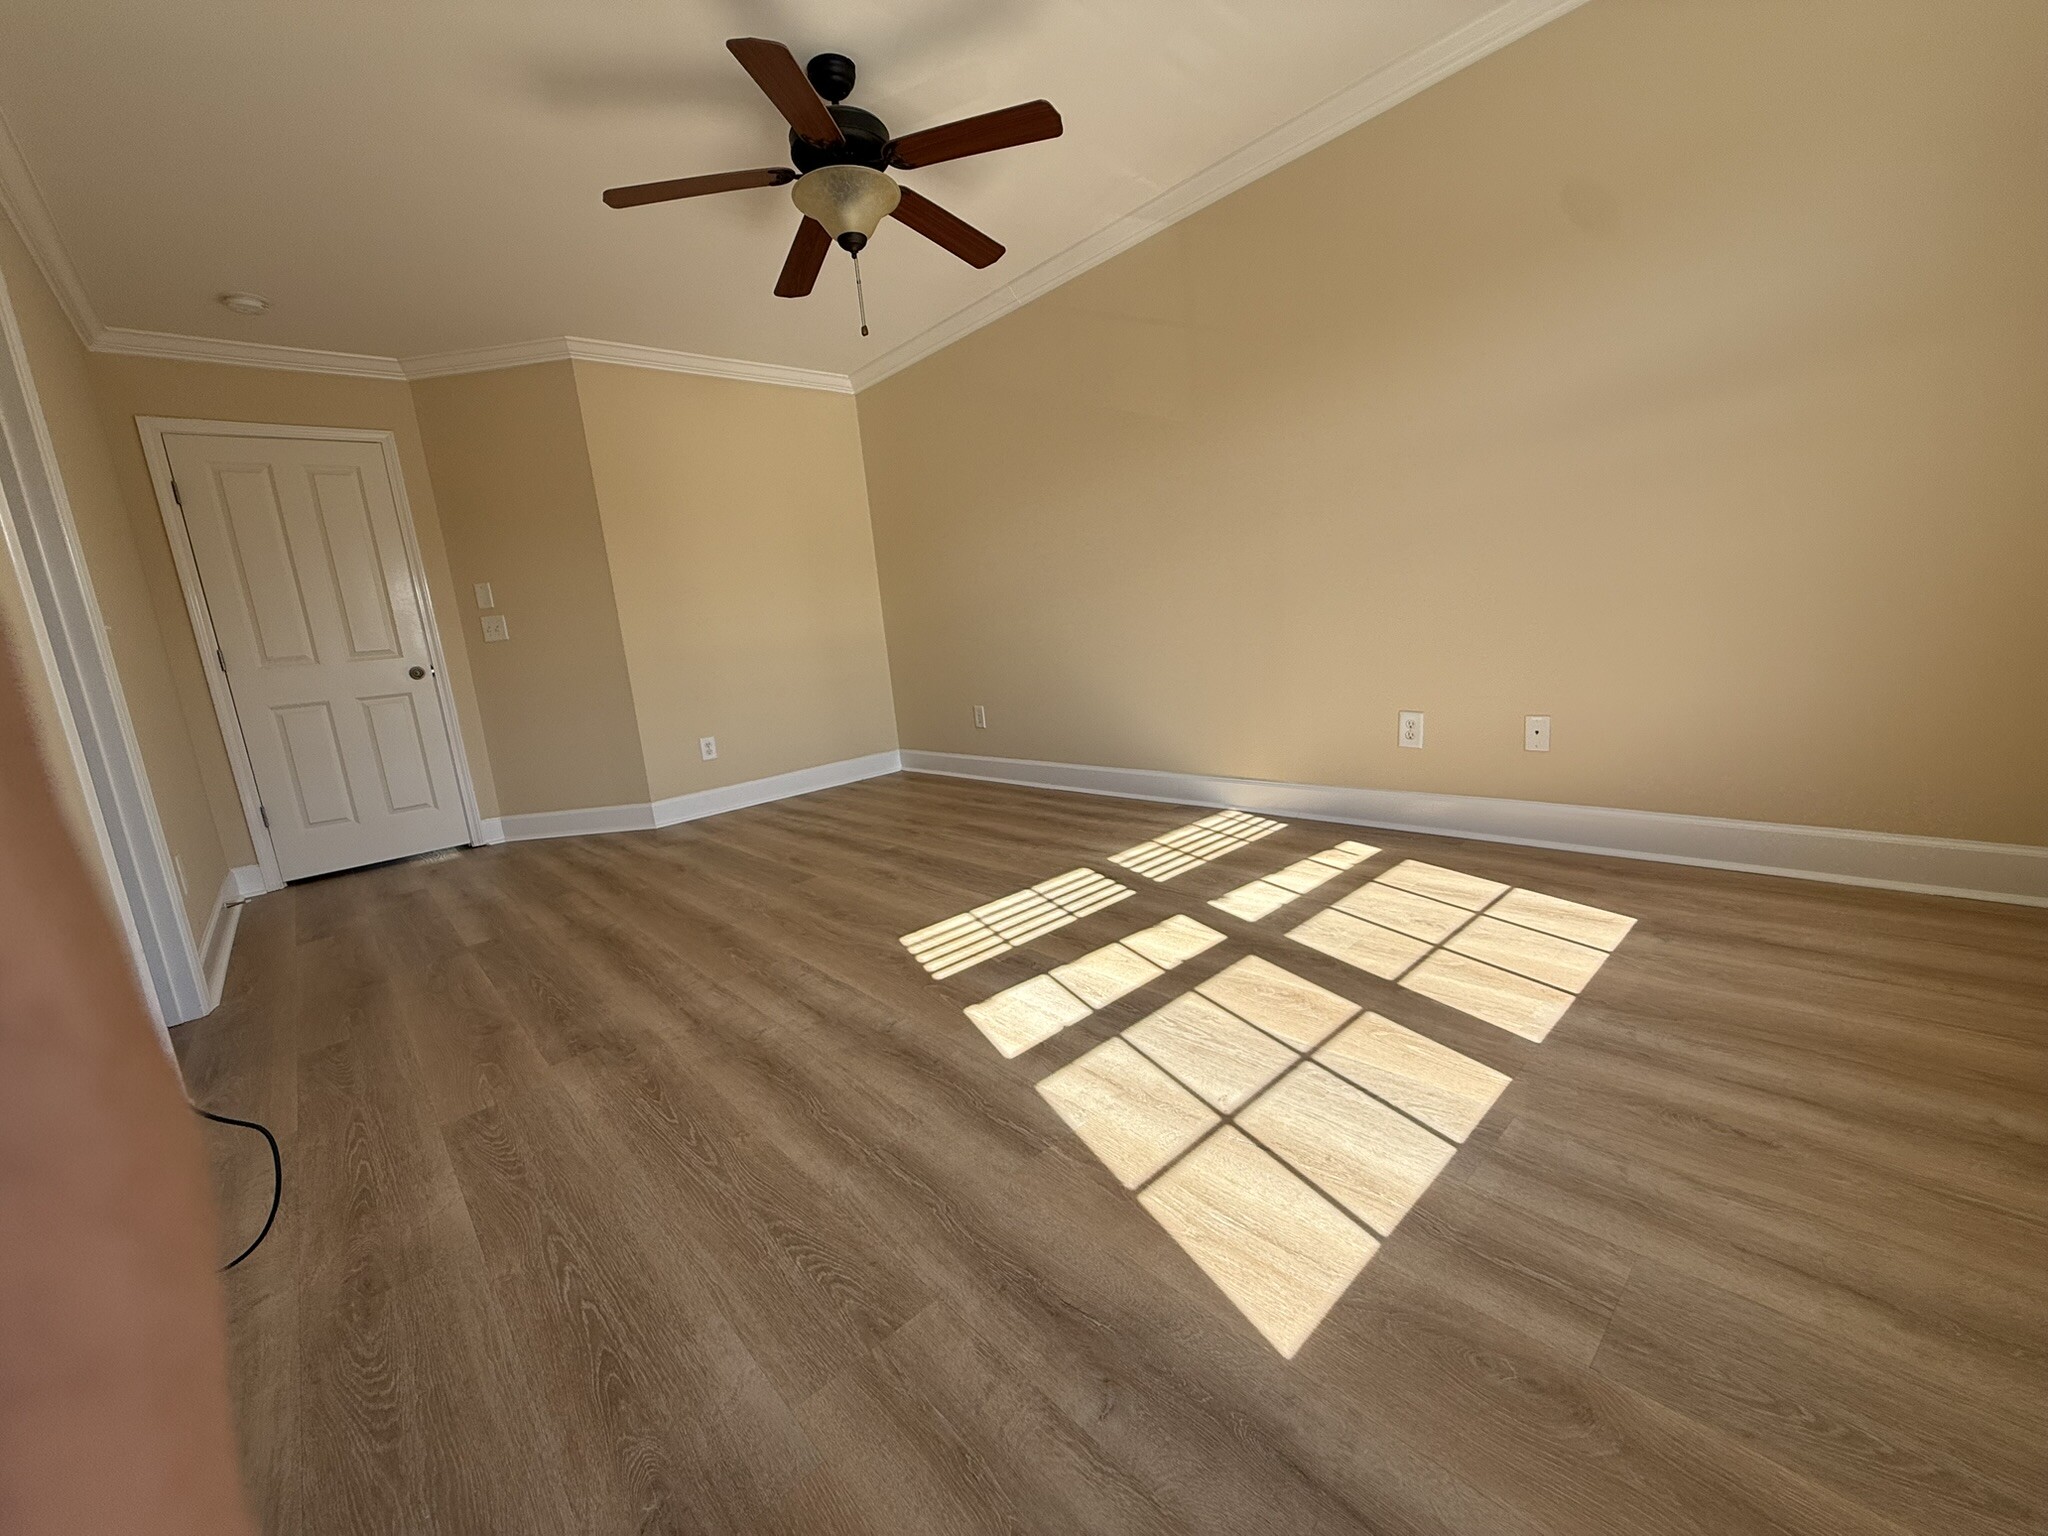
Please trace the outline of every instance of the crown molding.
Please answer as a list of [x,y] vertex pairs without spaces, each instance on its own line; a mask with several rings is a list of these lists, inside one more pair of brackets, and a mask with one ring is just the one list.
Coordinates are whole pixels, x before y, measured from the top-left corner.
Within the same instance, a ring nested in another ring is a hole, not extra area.
[[855,391],[864,390],[999,319],[1245,185],[1320,146],[1582,4],[1586,0],[1508,0],[1493,11],[1387,65],[1193,175],[1112,224],[1039,263],[1005,285],[876,358],[851,374]]
[[101,353],[385,379],[402,379],[407,376],[396,358],[189,335],[104,327],[88,341],[91,350]]
[[563,337],[406,358],[401,363],[406,378],[425,378],[521,366],[542,362],[569,359],[849,394],[854,386],[845,374],[577,337]]
[[566,339],[570,356],[580,360],[695,374],[704,376],[850,394],[855,388],[849,375],[783,365],[673,351],[627,343],[607,342],[571,337]]
[[396,380],[411,380],[497,370],[570,359],[849,394],[853,386],[846,375],[630,344],[561,337],[411,357],[406,359],[121,328],[101,328],[88,342],[93,352]]
[[0,114],[0,208],[23,241],[82,343],[89,345],[102,328],[81,281],[55,229],[45,201],[4,116]]
[[410,380],[498,370],[569,359],[571,355],[568,338],[558,337],[414,356],[392,362]]

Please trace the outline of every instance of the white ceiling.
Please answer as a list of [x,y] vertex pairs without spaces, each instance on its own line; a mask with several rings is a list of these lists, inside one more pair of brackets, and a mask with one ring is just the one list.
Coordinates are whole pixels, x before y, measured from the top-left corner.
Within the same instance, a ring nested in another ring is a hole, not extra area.
[[[845,374],[923,351],[1534,25],[1577,0],[901,0],[667,0],[375,0],[283,5],[267,0],[0,0],[0,108],[34,184],[14,172],[9,200],[45,204],[44,264],[70,264],[98,325],[401,358],[568,335]],[[857,336],[849,267],[836,253],[811,300],[777,300],[770,290],[798,217],[780,188],[614,212],[597,195],[614,184],[786,162],[785,126],[721,45],[737,34],[784,39],[801,59],[826,48],[851,54],[862,73],[851,102],[877,112],[899,133],[1044,95],[1064,113],[1064,138],[913,172],[903,179],[1010,246],[1001,263],[977,273],[892,220],[863,260],[874,337]],[[230,289],[269,296],[272,313],[243,319],[213,302]]]

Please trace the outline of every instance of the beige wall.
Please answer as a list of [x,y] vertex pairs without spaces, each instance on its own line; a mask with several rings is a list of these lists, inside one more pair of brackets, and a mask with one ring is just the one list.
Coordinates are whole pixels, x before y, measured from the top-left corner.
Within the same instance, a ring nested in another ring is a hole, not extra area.
[[[160,634],[163,673],[149,704],[188,722],[199,764],[198,785],[229,863],[254,859],[134,424],[137,416],[377,428],[395,433],[484,815],[521,814],[635,803],[891,748],[894,730],[855,413],[850,397],[599,365],[556,363],[407,383],[98,354],[88,359],[100,420]],[[490,581],[512,639],[484,645],[471,584]],[[721,759],[703,764],[695,742],[704,733],[721,737]]]
[[466,641],[465,612],[449,570],[441,520],[406,382],[183,361],[96,354],[89,359],[95,391],[166,645],[179,705],[190,724],[218,834],[236,864],[255,860],[143,453],[135,418],[142,416],[370,429],[393,432],[482,814],[495,815],[497,795]]
[[[1967,14],[1910,0],[1597,0],[859,397],[899,719],[909,747],[2048,843],[2048,281],[2048,9],[2033,0],[1976,0]],[[1428,711],[1426,750],[1394,748],[1396,711]],[[1554,751],[1521,750],[1523,714],[1554,716]]]
[[[412,383],[84,354],[11,228],[0,245],[165,825],[202,918],[223,870],[252,856],[134,427],[136,415],[374,427],[395,433],[485,815],[641,802],[887,749],[913,747],[2048,843],[2048,719],[2038,681],[2048,653],[2048,117],[2048,10],[2019,0],[1979,0],[1972,29],[1909,0],[1734,0],[1714,6],[1597,0],[858,398],[567,361]],[[512,639],[481,644],[471,583],[492,582]],[[1394,749],[1398,709],[1429,711],[1427,749]],[[1522,715],[1554,716],[1555,751],[1521,751]]]
[[[57,463],[163,832],[184,884],[184,907],[195,935],[203,934],[230,863],[211,813],[195,741],[172,684],[166,644],[93,393],[87,354],[15,230],[0,217],[0,271],[21,329],[33,382],[47,422]],[[53,752],[53,773],[72,808],[75,834],[82,804],[74,770]],[[45,678],[41,711],[45,726],[54,716]],[[18,651],[28,671],[38,667],[33,648]]]
[[[657,799],[888,750],[895,746],[895,729],[854,401],[848,396],[579,361],[574,368],[651,794]],[[716,735],[720,757],[703,762],[698,739]]]
[[511,634],[507,642],[475,645],[472,654],[477,691],[496,775],[499,809],[509,815],[645,802],[651,797],[571,363],[562,362],[416,381],[414,397],[465,625],[474,630],[479,621],[471,586],[488,581]]

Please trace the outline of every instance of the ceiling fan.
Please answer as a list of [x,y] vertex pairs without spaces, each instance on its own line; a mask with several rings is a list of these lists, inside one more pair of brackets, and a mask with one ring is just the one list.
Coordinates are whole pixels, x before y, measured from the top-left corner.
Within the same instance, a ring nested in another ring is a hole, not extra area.
[[745,170],[611,188],[602,194],[607,206],[622,208],[729,191],[794,184],[791,197],[803,216],[773,292],[786,299],[809,295],[834,240],[854,258],[858,285],[858,257],[884,216],[892,216],[976,268],[986,268],[1005,254],[1001,244],[887,174],[1056,137],[1064,131],[1060,116],[1047,100],[1033,101],[894,138],[883,121],[867,110],[842,104],[855,82],[855,64],[845,55],[822,52],[802,67],[784,43],[755,38],[736,38],[726,46],[789,124],[790,166]]

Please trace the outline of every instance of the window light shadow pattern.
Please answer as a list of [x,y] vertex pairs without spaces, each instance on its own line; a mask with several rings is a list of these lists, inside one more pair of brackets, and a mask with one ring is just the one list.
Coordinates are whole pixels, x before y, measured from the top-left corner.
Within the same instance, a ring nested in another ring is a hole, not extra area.
[[1135,894],[1131,889],[1090,869],[1080,868],[903,936],[900,942],[932,977],[944,979]]
[[1633,918],[1408,859],[1291,929],[1290,937],[1336,959],[1530,1040],[1542,1041],[1634,925]]
[[1291,1359],[1509,1083],[1504,1075],[1259,957],[1249,955],[1039,1082],[1043,1098],[1279,1353]]
[[1222,811],[1112,855],[1111,862],[1155,881],[1167,881],[1188,870],[1213,861],[1282,829],[1285,823],[1240,811]]
[[1224,936],[1192,918],[1178,915],[1000,992],[963,1011],[1005,1058],[1014,1058],[1221,941]]
[[[1294,1356],[1509,1085],[1505,1074],[1256,955],[1243,957],[1039,1081],[1038,1093],[1283,1358]],[[1408,859],[1294,927],[1293,939],[1538,1042],[1634,926],[1633,918]],[[1225,940],[1194,917],[1177,915],[969,1006],[967,1015],[1004,1056],[1014,1058]],[[903,942],[935,974],[949,974],[1132,893],[1084,869],[906,937]],[[1265,835],[1281,825],[1231,812],[1117,855],[1123,866],[1162,880]],[[1349,842],[1232,891],[1211,904],[1254,922],[1378,851]]]
[[1208,902],[1212,906],[1247,921],[1256,922],[1289,903],[1314,890],[1339,873],[1375,856],[1380,849],[1354,841],[1347,841],[1262,878],[1252,881]]

